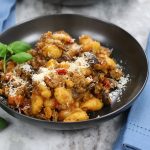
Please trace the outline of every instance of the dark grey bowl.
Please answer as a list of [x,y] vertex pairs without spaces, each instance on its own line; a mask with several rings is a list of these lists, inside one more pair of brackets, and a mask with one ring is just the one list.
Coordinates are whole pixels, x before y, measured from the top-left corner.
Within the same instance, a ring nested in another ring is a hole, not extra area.
[[[115,25],[96,19],[84,16],[72,14],[59,14],[55,15],[50,15],[37,18],[32,20],[13,27],[1,34],[0,39],[1,42],[7,43],[11,42],[15,40],[22,40],[34,44],[39,38],[41,34],[49,30],[51,31],[64,30],[69,33],[76,38],[83,34],[89,34],[96,39],[106,46],[114,49],[113,53],[113,57],[118,61],[122,60],[125,74],[130,74],[130,83],[129,81],[125,90],[120,98],[120,102],[116,102],[110,107],[106,107],[101,110],[97,112],[92,114],[92,119],[87,121],[67,123],[59,122],[55,122],[37,119],[20,114],[7,106],[5,103],[4,97],[0,99],[0,106],[7,112],[11,115],[24,121],[29,122],[38,126],[46,127],[51,129],[62,130],[66,130],[81,129],[91,127],[93,127],[101,122],[105,120],[110,119],[129,108],[136,98],[140,93],[144,87],[148,76],[148,65],[147,61],[146,56],[142,48],[136,40],[128,33],[122,29]],[[99,114],[100,118],[94,118]]]
[[74,6],[88,5],[94,4],[100,1],[98,0],[49,0],[49,2],[54,4],[61,5]]

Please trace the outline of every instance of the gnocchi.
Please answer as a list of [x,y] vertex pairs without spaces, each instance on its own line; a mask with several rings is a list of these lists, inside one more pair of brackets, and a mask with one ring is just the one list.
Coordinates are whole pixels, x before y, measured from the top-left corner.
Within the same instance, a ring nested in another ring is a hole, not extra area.
[[73,122],[80,121],[84,121],[89,119],[89,117],[85,111],[81,110],[78,110],[68,115],[67,116],[64,120],[64,122]]
[[55,45],[51,44],[46,45],[43,49],[43,54],[45,57],[54,58],[59,58],[62,54],[62,50]]
[[69,104],[73,102],[72,94],[70,90],[63,87],[59,87],[55,89],[54,95],[56,99],[58,102],[58,103],[63,104],[69,105]]
[[33,116],[34,115],[38,115],[36,114],[40,113],[41,110],[43,106],[43,100],[41,96],[35,95],[33,94],[31,98],[31,108]]
[[102,109],[103,105],[102,101],[98,99],[93,97],[94,98],[89,99],[84,102],[81,103],[81,107],[83,110],[90,111],[96,111]]

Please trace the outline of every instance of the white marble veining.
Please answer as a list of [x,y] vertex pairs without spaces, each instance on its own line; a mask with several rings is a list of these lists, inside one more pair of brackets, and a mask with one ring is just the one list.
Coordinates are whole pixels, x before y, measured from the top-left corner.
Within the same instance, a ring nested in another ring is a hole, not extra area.
[[[61,150],[111,150],[114,142],[117,136],[122,123],[122,117],[121,115],[113,119],[106,122],[100,124],[99,126],[92,129],[89,129],[77,131],[53,131],[41,128],[25,123],[10,116],[1,109],[0,110],[0,115],[7,119],[10,123],[9,127],[4,130],[0,132],[0,150]],[[47,14],[62,13],[78,13],[96,17],[100,19],[114,23],[119,26],[123,28],[136,38],[142,46],[145,49],[146,41],[147,37],[150,30],[150,0],[101,0],[98,4],[91,6],[77,7],[73,7],[55,6],[50,4],[48,0],[17,0],[17,23],[28,20],[35,17]]]
[[0,110],[0,114],[5,118],[10,121],[10,123],[9,127],[4,130],[0,132],[0,149],[3,150],[61,150],[111,150],[112,146],[113,143],[116,137],[121,124],[120,125],[121,120],[120,116],[117,117],[100,125],[97,127],[90,129],[81,130],[77,131],[54,131],[37,127],[23,122],[12,117],[5,113],[4,111]]

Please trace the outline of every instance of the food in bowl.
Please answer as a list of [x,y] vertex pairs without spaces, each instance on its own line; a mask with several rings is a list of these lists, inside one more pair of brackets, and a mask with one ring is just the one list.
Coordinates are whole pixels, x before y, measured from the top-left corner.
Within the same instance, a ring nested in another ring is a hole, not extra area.
[[3,70],[4,60],[0,61],[1,80],[0,89],[0,94],[7,97],[7,104],[12,108],[26,115],[41,119],[55,121],[72,122],[88,120],[91,112],[99,111],[105,107],[109,107],[111,103],[110,92],[116,89],[118,83],[124,75],[123,71],[117,63],[111,56],[112,50],[101,45],[101,43],[93,39],[88,35],[80,35],[78,42],[67,33],[63,31],[53,32],[48,31],[47,33],[44,33],[36,44],[34,49],[30,49],[28,52],[33,58],[25,63],[17,63],[10,59],[6,64],[6,71],[4,74]]

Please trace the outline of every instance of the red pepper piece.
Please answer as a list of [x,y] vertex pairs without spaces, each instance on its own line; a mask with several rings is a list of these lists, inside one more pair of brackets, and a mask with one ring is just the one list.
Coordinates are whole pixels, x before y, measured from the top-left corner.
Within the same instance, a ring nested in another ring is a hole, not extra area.
[[57,69],[56,72],[60,75],[66,75],[67,71],[66,69]]
[[103,82],[105,88],[110,89],[110,81],[107,79],[106,78]]

